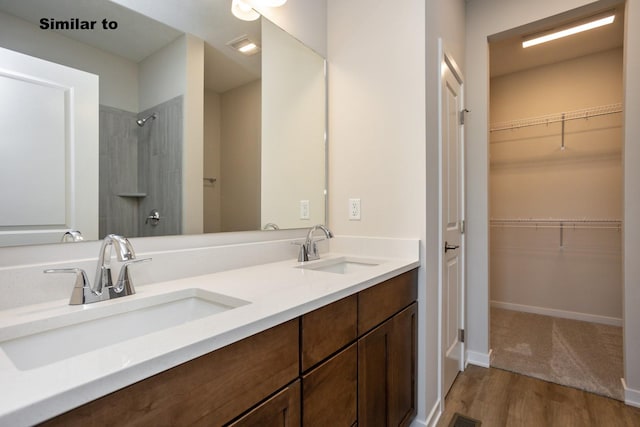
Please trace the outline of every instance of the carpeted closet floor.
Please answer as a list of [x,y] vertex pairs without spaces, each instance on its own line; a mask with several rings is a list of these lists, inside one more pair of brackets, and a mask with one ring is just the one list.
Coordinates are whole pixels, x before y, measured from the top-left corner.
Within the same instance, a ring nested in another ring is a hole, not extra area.
[[491,348],[493,349],[491,366],[618,399],[623,401],[623,388],[620,380],[623,376],[622,328],[618,327],[507,310],[491,308]]

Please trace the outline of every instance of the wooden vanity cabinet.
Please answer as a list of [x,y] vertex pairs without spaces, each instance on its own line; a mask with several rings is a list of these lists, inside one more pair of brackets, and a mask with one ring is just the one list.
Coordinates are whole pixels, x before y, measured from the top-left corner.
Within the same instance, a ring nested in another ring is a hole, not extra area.
[[[417,269],[390,279],[384,282],[307,314],[301,317],[302,426],[306,427],[313,426],[406,426],[416,414],[417,303]],[[318,366],[318,360],[325,360]]]
[[358,340],[358,421],[360,426],[404,426],[409,424],[416,412],[416,373],[417,303],[412,304]]
[[357,339],[357,293],[303,315],[300,319],[301,331],[301,362],[303,427],[343,426],[350,426],[357,421],[357,347],[355,343]]
[[363,426],[407,426],[416,414],[417,302],[417,270],[412,270],[359,293],[358,313],[358,329],[360,337],[358,341],[358,425]]
[[405,426],[416,413],[416,362],[417,270],[412,270],[299,317],[212,352],[95,400],[43,423],[49,426],[126,425],[152,426],[265,426],[269,427],[360,426]]
[[93,401],[45,422],[46,426],[101,426],[105,425],[166,426],[221,426],[231,421],[298,378],[299,374],[299,328],[298,319],[294,319],[170,369]]

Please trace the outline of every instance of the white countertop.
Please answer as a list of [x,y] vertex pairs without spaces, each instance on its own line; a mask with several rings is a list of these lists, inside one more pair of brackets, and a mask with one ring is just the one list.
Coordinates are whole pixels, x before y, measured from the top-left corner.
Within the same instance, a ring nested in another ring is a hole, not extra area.
[[[0,343],[19,331],[57,316],[68,316],[74,313],[86,317],[101,311],[116,310],[118,304],[194,288],[221,294],[250,302],[245,305],[220,313],[148,334],[42,366],[24,370],[17,369],[4,351],[0,349],[0,426],[30,425],[40,422],[128,385],[323,306],[419,266],[417,243],[415,255],[404,254],[402,258],[385,257],[376,259],[380,264],[347,274],[341,274],[297,268],[301,264],[293,260],[283,261],[147,285],[138,287],[135,295],[109,301],[80,306],[69,306],[66,299],[0,311]],[[361,255],[334,253],[322,254],[322,260],[306,263],[312,264],[343,256],[361,257]]]

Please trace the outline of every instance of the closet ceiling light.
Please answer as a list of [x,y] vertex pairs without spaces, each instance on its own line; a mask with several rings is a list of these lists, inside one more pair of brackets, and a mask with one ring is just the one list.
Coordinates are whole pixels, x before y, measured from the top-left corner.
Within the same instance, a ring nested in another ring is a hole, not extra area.
[[260,15],[251,5],[246,2],[242,0],[232,0],[232,4],[231,9],[233,15],[237,18],[246,21],[253,21],[259,19]]
[[522,43],[523,48],[529,47],[568,36],[589,30],[613,23],[615,18],[615,14],[612,14],[607,16],[598,18],[585,23],[573,26],[562,30],[556,31],[524,40]]

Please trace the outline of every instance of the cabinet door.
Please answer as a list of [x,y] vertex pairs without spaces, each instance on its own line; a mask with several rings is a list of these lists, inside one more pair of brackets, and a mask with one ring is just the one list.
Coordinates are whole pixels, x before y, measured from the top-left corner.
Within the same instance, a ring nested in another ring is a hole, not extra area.
[[330,426],[335,427],[351,427],[357,420],[357,397],[358,385],[357,350],[356,343],[353,344],[302,377],[302,391],[303,425],[307,427],[317,426],[322,427]]
[[392,391],[390,395],[389,409],[390,425],[395,426],[407,426],[416,414],[416,390],[417,334],[417,304],[415,303],[393,317],[392,322],[391,351],[390,355],[392,368],[391,373],[390,387]]
[[389,375],[389,361],[391,326],[391,321],[387,321],[358,340],[358,425],[367,427],[387,425],[387,403],[388,397],[387,379]]
[[358,422],[359,426],[407,426],[415,414],[416,398],[416,385],[415,381],[416,365],[416,304],[414,303],[360,339],[358,343]]
[[300,425],[300,381],[298,380],[248,413],[229,425],[231,427],[251,427],[255,426],[266,427],[294,427]]

